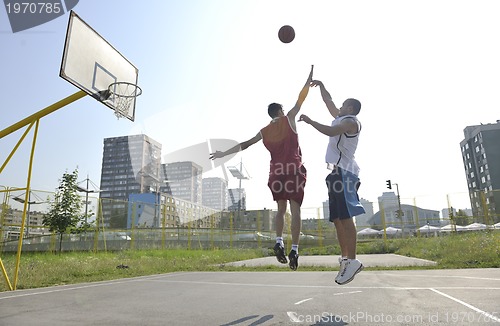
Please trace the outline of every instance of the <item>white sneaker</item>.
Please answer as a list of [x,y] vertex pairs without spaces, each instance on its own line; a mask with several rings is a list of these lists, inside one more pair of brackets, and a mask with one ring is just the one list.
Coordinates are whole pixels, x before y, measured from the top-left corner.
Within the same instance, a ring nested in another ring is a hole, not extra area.
[[336,284],[342,285],[346,284],[353,280],[356,274],[363,270],[363,265],[359,260],[355,259],[345,259],[342,261],[341,268],[339,275],[340,274],[335,280]]
[[335,278],[335,282],[337,282],[337,280],[341,275],[342,273],[345,269],[347,261],[347,258],[338,257],[340,258],[338,258],[339,266],[340,266],[339,271]]

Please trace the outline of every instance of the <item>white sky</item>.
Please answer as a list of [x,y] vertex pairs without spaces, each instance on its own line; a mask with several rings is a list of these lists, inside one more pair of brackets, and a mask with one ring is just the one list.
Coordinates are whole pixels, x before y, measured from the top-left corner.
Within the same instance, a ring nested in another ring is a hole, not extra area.
[[[314,78],[323,81],[338,106],[348,97],[358,98],[363,105],[359,118],[363,125],[357,157],[361,170],[360,196],[374,202],[386,189],[385,179],[399,183],[402,200],[426,208],[440,210],[447,206],[448,193],[455,208],[468,208],[466,180],[459,146],[465,126],[495,122],[498,118],[500,62],[498,1],[344,1],[184,0],[151,1],[83,0],[73,10],[139,68],[139,82],[144,94],[137,99],[136,121],[117,120],[109,109],[87,96],[41,119],[31,184],[33,189],[54,190],[64,172],[79,168],[81,181],[88,176],[99,185],[104,138],[143,133],[163,144],[162,155],[213,138],[223,138],[246,141],[268,123],[267,105],[272,102],[282,103],[287,111],[293,106],[311,65],[315,65]],[[69,14],[24,32],[12,34],[5,10],[0,8],[1,130],[79,90],[58,76]],[[309,126],[298,123],[299,135],[308,176],[303,207],[319,207],[326,198],[324,153],[328,139]],[[252,179],[244,181],[249,209],[275,208],[267,183],[269,155],[261,142],[232,158],[228,165],[237,165],[241,158]],[[0,185],[21,186],[25,185],[30,140],[24,142],[0,177]],[[326,124],[331,121],[317,88],[312,88],[301,112]],[[19,131],[0,140],[0,159],[4,160],[23,132]],[[285,23],[295,28],[296,38],[290,45],[279,42],[276,32]],[[207,176],[222,176],[222,171],[210,171]],[[237,180],[231,180],[230,187],[237,187]]]

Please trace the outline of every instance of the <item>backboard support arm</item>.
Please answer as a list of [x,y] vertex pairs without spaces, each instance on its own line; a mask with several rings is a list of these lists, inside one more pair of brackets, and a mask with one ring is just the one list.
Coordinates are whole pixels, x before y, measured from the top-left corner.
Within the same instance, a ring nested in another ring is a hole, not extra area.
[[32,123],[49,114],[77,100],[87,95],[87,93],[83,91],[79,91],[47,107],[18,122],[5,129],[0,132],[0,139],[14,132],[27,125]]

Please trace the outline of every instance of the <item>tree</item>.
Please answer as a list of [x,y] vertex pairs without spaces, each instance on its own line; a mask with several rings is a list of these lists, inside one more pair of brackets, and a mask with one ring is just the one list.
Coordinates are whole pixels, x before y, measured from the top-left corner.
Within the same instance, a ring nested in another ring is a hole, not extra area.
[[64,173],[59,187],[56,190],[54,201],[51,205],[50,211],[43,216],[43,225],[49,227],[50,231],[59,234],[59,254],[61,251],[63,234],[68,233],[77,233],[79,223],[84,222],[84,214],[82,214],[82,201],[77,192],[76,184],[78,176],[78,170],[76,169],[71,173]]
[[456,225],[459,225],[464,226],[469,224],[470,220],[470,219],[466,212],[460,209],[459,209],[454,218],[455,220]]

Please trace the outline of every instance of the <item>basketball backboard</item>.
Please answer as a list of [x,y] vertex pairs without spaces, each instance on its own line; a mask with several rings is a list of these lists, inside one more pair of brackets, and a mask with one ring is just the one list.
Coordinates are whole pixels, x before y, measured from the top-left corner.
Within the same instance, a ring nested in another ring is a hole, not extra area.
[[[108,90],[111,84],[118,82],[137,85],[138,79],[138,69],[108,42],[91,27],[85,22],[73,11],[71,10],[67,31],[60,73],[61,77],[87,93],[116,112],[115,99],[113,95],[105,100],[102,96],[102,92]],[[130,105],[123,115],[134,122],[135,114],[136,96],[131,99]]]

